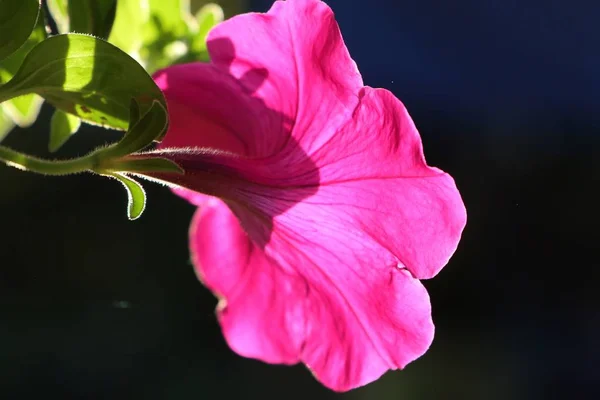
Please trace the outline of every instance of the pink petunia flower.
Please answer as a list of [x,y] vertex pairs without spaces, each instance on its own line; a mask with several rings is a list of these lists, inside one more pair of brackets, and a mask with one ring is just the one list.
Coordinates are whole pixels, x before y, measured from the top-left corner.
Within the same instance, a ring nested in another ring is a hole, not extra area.
[[199,207],[190,227],[190,246],[195,269],[202,282],[221,299],[217,313],[227,343],[238,354],[271,363],[292,364],[303,362],[325,386],[341,392],[372,382],[388,370],[402,368],[428,350],[434,334],[429,297],[420,280],[435,276],[454,253],[466,222],[466,211],[452,177],[426,164],[419,135],[403,104],[388,91],[364,86],[356,66],[347,51],[332,12],[325,3],[315,0],[278,0],[267,14],[251,13],[235,17],[217,26],[208,37],[211,62],[172,66],[156,74],[155,80],[165,93],[170,112],[170,128],[155,155],[170,158],[184,167],[185,175],[154,173],[153,178],[176,185],[176,192]]

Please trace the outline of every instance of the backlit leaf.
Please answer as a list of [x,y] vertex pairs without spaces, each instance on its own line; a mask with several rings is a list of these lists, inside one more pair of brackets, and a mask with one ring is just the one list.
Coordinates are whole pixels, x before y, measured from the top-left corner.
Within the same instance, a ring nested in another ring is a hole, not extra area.
[[65,34],[48,38],[34,47],[26,57],[20,69],[10,81],[0,88],[0,101],[25,94],[37,93],[63,111],[77,115],[84,121],[124,130],[128,128],[130,98],[136,98],[142,115],[150,109],[154,101],[158,101],[166,110],[166,104],[163,94],[142,66],[121,50],[106,41],[85,35],[75,34]]
[[0,60],[2,60],[17,50],[27,39],[30,35],[35,25],[40,7],[39,0],[0,0]]
[[[18,70],[29,51],[37,44],[46,38],[47,34],[45,28],[45,16],[43,10],[41,10],[34,28],[26,42],[16,51],[0,62],[0,84],[10,80]],[[3,102],[0,106],[4,111],[4,114],[10,117],[12,121],[21,127],[26,127],[31,125],[36,120],[43,102],[42,98],[34,94],[31,94],[22,96]]]

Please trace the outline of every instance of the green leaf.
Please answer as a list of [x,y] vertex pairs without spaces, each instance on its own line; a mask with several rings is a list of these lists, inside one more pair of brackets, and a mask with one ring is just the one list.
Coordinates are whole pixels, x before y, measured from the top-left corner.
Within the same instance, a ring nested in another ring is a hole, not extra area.
[[146,196],[143,187],[136,181],[128,177],[121,173],[114,172],[109,175],[120,181],[126,189],[128,197],[128,202],[127,215],[130,220],[134,220],[140,217],[145,208],[146,202]]
[[30,126],[35,122],[40,111],[44,100],[39,96],[34,94],[30,94],[17,97],[5,102],[1,105],[5,113],[12,119],[14,123],[23,128]]
[[148,0],[130,0],[124,1],[122,0],[117,2],[116,17],[108,40],[115,45],[135,58],[139,58],[139,51],[143,42],[143,33],[142,35],[143,26],[148,22],[150,17]]
[[68,0],[47,0],[47,6],[52,18],[55,22],[60,33],[69,33],[69,17]]
[[196,14],[196,18],[198,25],[198,32],[194,35],[191,48],[194,51],[199,53],[206,52],[206,39],[211,29],[219,23],[223,21],[224,17],[223,9],[219,5],[212,3],[208,3],[201,8]]
[[109,37],[115,18],[118,3],[131,3],[131,0],[122,0],[118,2],[114,0],[47,0],[48,8],[55,22],[60,33],[64,33],[73,32],[90,34],[98,37],[105,38]]
[[20,48],[30,35],[35,25],[40,8],[40,4],[39,0],[0,0],[0,10],[3,10],[0,14],[0,60],[2,60]]
[[82,120],[107,127],[125,130],[128,126],[130,99],[135,98],[139,105],[141,115],[145,114],[157,100],[166,110],[166,104],[163,94],[142,66],[121,50],[106,41],[85,35],[75,34],[64,34],[51,37],[36,45],[25,58],[21,67],[12,79],[0,88],[0,102],[24,94],[37,93],[61,110],[79,116]]
[[87,33],[102,38],[108,38],[115,18],[115,14],[117,6],[117,0],[74,0],[68,2],[68,12],[70,24],[69,31],[80,33]]
[[8,115],[7,116],[1,107],[0,108],[0,143],[8,134],[13,128],[15,124],[14,123]]
[[68,114],[56,109],[51,119],[50,128],[49,152],[56,152],[70,137],[72,135],[77,132],[82,121],[77,117],[71,114]]
[[33,47],[46,38],[47,34],[45,28],[45,16],[43,10],[40,12],[35,25],[29,36],[19,49],[0,62],[0,83],[8,82],[18,70],[26,56]]
[[[47,35],[45,28],[45,16],[43,10],[41,10],[34,28],[26,42],[16,51],[8,57],[0,62],[0,83],[6,82],[10,80],[18,70],[29,51],[38,43],[45,39]],[[0,107],[4,109],[4,113],[12,119],[12,121],[21,127],[27,127],[34,123],[37,118],[43,102],[42,98],[34,94],[29,94],[12,99],[4,102]]]

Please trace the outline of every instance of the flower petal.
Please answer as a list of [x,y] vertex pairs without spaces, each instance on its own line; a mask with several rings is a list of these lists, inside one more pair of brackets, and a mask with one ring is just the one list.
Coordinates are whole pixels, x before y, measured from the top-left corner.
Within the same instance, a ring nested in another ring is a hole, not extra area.
[[261,137],[264,131],[281,130],[284,124],[283,116],[266,108],[264,103],[255,97],[236,79],[227,72],[210,64],[192,63],[172,66],[156,73],[154,77],[157,84],[164,92],[167,102],[170,120],[169,129],[159,147],[202,148],[211,148],[241,155],[251,155],[257,151],[256,137]]
[[[356,65],[348,53],[332,11],[325,3],[315,0],[289,0],[276,2],[267,14],[252,13],[236,16],[216,26],[209,35],[208,49],[211,56],[212,63],[245,82],[257,71],[269,71],[262,85],[246,84],[253,92],[255,96],[263,100],[268,108],[278,112],[293,121],[293,136],[301,136],[312,129],[319,129],[320,135],[309,138],[311,146],[319,147],[321,141],[334,134],[338,126],[348,120],[358,101],[358,93],[363,84]],[[262,136],[254,139],[264,141],[259,156],[269,156],[280,151],[288,142],[290,134],[284,130],[265,130]]]
[[[225,337],[232,349],[241,355],[269,362],[290,364],[303,361],[324,385],[338,391],[345,391],[371,382],[390,369],[401,368],[425,352],[433,337],[429,297],[420,282],[392,264],[384,265],[377,252],[371,259],[376,265],[346,265],[352,258],[352,252],[333,253],[324,243],[308,243],[306,238],[278,236],[264,250],[253,243],[240,227],[232,212],[219,199],[210,202],[197,213],[190,231],[190,245],[196,270],[202,281],[213,291],[225,298],[219,309],[219,318]],[[318,238],[328,244],[330,239],[328,225],[324,225],[325,235]],[[335,269],[342,274],[331,276]]]
[[[419,135],[403,105],[389,91],[366,88],[351,121],[344,125],[335,136],[303,162],[298,155],[269,161],[265,166],[262,160],[240,160],[238,167],[231,164],[229,176],[219,175],[218,189],[208,189],[211,179],[198,177],[191,173],[178,178],[178,184],[189,189],[240,200],[245,204],[256,208],[264,218],[256,224],[274,220],[277,226],[295,231],[298,236],[305,236],[333,220],[345,227],[340,230],[339,243],[350,243],[344,231],[363,232],[356,245],[365,247],[364,241],[382,244],[368,250],[388,253],[393,258],[392,262],[407,268],[416,278],[423,279],[434,277],[447,262],[456,249],[466,222],[466,211],[460,195],[451,176],[426,165]],[[190,172],[200,169],[198,157],[190,161],[175,153],[168,155]],[[255,228],[242,221],[245,229],[256,243],[264,246],[269,239],[253,234]],[[362,266],[366,261],[358,257],[355,262]],[[320,219],[312,220],[315,215],[320,215]]]
[[305,201],[320,206],[304,213],[326,213],[323,220],[337,216],[349,227],[366,232],[373,240],[383,244],[386,249],[395,256],[400,264],[409,269],[416,278],[425,279],[435,276],[447,262],[456,249],[466,222],[466,211],[459,192],[451,176],[426,164],[419,134],[402,103],[387,90],[366,88],[361,92],[361,101],[352,118],[328,143],[310,156],[319,170],[320,186],[318,193]]
[[190,230],[190,247],[195,268],[200,280],[212,291],[222,298],[218,308],[219,318],[225,338],[232,349],[242,356],[250,357],[273,363],[293,364],[299,362],[300,352],[304,326],[302,308],[307,287],[302,278],[292,273],[287,274],[265,256],[263,251],[252,243],[229,208],[220,200],[212,198],[199,209],[193,219]]
[[[434,336],[428,292],[416,278],[429,278],[438,273],[455,250],[467,219],[464,206],[452,177],[425,163],[420,137],[404,106],[388,91],[363,88],[361,78],[344,45],[332,13],[324,3],[314,0],[277,1],[268,14],[248,14],[232,18],[213,29],[208,40],[213,64],[172,67],[156,77],[166,93],[173,124],[156,155],[173,159],[185,169],[185,175],[154,174],[155,178],[178,185],[187,199],[200,206],[189,233],[195,269],[207,287],[225,299],[219,308],[219,319],[228,343],[239,354],[275,363],[304,362],[326,386],[341,392],[371,382],[389,369],[401,368],[425,352]],[[212,147],[235,155],[181,147]],[[194,191],[218,196],[225,200],[196,195]]]

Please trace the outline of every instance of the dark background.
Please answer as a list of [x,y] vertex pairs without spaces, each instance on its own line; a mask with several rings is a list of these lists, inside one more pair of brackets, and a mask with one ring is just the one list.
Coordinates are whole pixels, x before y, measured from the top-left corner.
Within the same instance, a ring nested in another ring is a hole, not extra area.
[[[425,283],[432,299],[437,338],[427,354],[400,372],[391,372],[369,386],[339,396],[320,386],[305,368],[273,366],[239,357],[227,348],[214,317],[215,299],[196,279],[188,258],[187,229],[194,208],[159,186],[147,184],[148,208],[140,221],[128,222],[125,215],[125,192],[116,182],[90,175],[50,179],[0,166],[2,221],[0,249],[0,397],[8,399],[50,398],[77,399],[306,399],[588,399],[600,399],[600,317],[598,243],[598,212],[600,101],[600,36],[597,23],[600,4],[549,0],[371,1],[330,0],[349,48],[369,86],[390,88],[406,104],[421,132],[428,162],[453,174],[468,208],[469,220],[459,250],[438,277]],[[44,156],[51,109],[47,106],[33,128],[13,132],[3,144]],[[61,155],[72,155],[118,137],[115,133],[87,127],[66,145]],[[250,1],[252,10],[265,11],[271,1]]]

